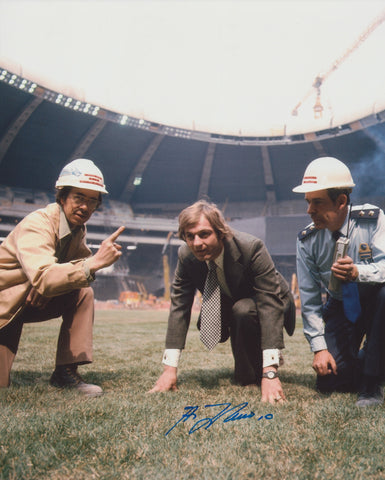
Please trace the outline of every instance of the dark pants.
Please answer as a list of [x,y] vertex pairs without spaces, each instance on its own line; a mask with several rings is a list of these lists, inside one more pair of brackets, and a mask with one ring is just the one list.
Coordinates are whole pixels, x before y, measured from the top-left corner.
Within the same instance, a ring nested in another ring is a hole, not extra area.
[[[324,307],[323,316],[325,323],[325,339],[329,351],[337,363],[337,375],[331,374],[324,376],[317,376],[317,388],[322,392],[340,391],[353,392],[363,391],[366,383],[379,382],[380,378],[384,376],[385,370],[385,358],[384,354],[385,338],[385,284],[379,284],[375,285],[359,284],[360,301],[362,312],[356,323],[352,324],[345,316],[342,302],[330,297]],[[360,350],[365,335],[365,347]]]
[[[243,385],[256,384],[260,384],[262,375],[262,360],[261,337],[260,324],[257,310],[255,302],[252,298],[241,299],[234,303],[230,298],[222,294],[221,304],[222,328],[221,343],[226,341],[230,337],[231,345],[234,358],[234,379],[236,383]],[[288,302],[287,310],[284,315],[295,315],[295,308],[292,308],[294,302]],[[198,322],[198,328],[200,328],[200,322]]]
[[261,341],[260,324],[254,300],[250,298],[246,298],[238,301],[232,305],[231,312],[228,319],[230,338],[232,350],[234,358],[234,381],[242,385],[255,384],[260,384],[262,375],[262,358]]

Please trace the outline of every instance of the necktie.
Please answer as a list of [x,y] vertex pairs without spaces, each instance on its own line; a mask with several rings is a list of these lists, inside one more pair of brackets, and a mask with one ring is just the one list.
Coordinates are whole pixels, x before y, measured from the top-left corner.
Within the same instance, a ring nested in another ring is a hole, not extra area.
[[361,313],[361,308],[357,283],[351,282],[344,282],[342,284],[343,306],[345,315],[350,322],[355,323],[360,315]]
[[[361,307],[360,303],[358,287],[357,283],[353,282],[342,282],[341,285],[343,301],[343,307],[346,318],[352,323],[356,322],[361,313]],[[336,241],[342,234],[338,231],[332,233],[332,236]]]
[[221,301],[220,288],[217,277],[216,270],[216,265],[214,261],[210,261],[208,267],[208,274],[206,280],[203,294],[201,314],[201,321],[200,338],[204,345],[210,350],[214,348],[221,339]]

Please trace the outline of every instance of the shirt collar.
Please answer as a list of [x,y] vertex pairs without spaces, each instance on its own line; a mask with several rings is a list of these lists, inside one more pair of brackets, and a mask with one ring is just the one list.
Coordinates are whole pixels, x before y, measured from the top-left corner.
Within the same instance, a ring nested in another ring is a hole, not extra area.
[[[223,272],[224,268],[223,266],[224,262],[224,248],[222,248],[222,250],[220,254],[214,260],[215,263]],[[210,262],[206,261],[207,265]]]
[[69,235],[74,235],[80,230],[84,228],[84,226],[76,227],[75,229],[71,230],[70,226],[63,210],[61,206],[60,208],[59,229],[59,239],[61,240]]
[[346,237],[348,236],[348,232],[349,216],[350,212],[348,212],[348,213],[346,216],[343,224],[338,230],[341,234],[342,236]]

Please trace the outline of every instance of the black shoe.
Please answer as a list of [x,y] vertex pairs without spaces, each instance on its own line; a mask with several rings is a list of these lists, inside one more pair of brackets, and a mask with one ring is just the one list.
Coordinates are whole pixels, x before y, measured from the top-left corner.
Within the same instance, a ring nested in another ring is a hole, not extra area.
[[78,390],[85,395],[90,396],[100,396],[103,392],[100,386],[85,383],[81,376],[77,373],[77,365],[66,365],[62,366],[56,366],[55,370],[52,375],[50,381],[50,385],[60,388],[73,388]]
[[378,384],[370,391],[366,391],[359,393],[358,399],[355,406],[362,407],[369,407],[379,405],[384,402],[384,397],[383,388]]

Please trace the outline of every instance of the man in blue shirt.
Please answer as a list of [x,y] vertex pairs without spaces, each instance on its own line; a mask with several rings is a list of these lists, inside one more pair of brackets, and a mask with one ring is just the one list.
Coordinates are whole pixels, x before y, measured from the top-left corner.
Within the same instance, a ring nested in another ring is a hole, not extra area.
[[[353,207],[350,203],[350,193],[355,185],[349,170],[341,161],[331,157],[323,157],[313,161],[308,165],[301,185],[293,189],[294,192],[305,193],[309,214],[313,222],[297,236],[297,270],[305,335],[314,354],[313,367],[317,374],[317,389],[322,392],[343,391],[358,392],[357,406],[364,407],[383,403],[384,398],[380,380],[384,379],[385,311],[385,213],[377,207],[368,204]],[[365,343],[361,349],[364,337]]]

